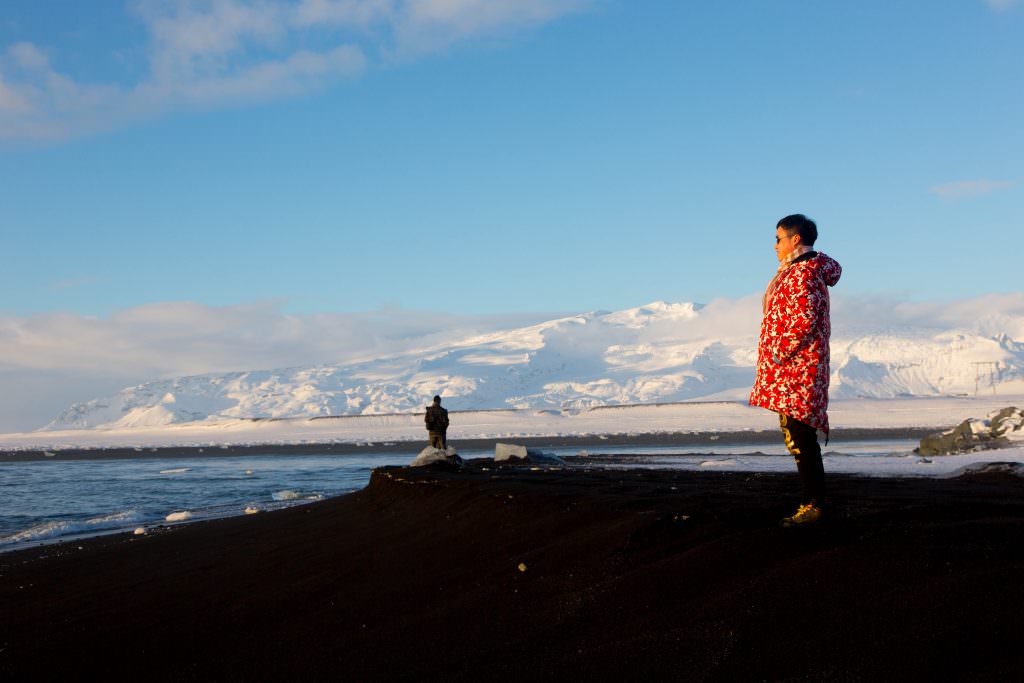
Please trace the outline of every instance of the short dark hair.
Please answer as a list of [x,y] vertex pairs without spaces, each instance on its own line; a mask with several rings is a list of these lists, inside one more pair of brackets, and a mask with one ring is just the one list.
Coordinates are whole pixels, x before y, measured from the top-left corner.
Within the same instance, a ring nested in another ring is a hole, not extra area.
[[433,402],[435,403],[439,403],[441,402],[441,398],[439,395],[435,395],[433,398]]
[[778,221],[777,228],[782,228],[791,234],[795,233],[800,235],[801,243],[809,247],[814,245],[818,235],[817,227],[815,222],[802,214],[794,214],[785,217]]

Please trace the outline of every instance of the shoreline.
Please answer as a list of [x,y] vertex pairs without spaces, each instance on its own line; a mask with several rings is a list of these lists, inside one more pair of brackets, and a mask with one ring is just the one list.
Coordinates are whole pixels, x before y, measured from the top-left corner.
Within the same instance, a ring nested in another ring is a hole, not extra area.
[[[271,455],[346,455],[388,453],[410,449],[413,455],[427,445],[427,439],[417,440],[389,440],[377,442],[335,442],[263,444],[218,444],[187,446],[66,448],[47,450],[42,449],[0,450],[0,462],[51,461]],[[538,436],[450,439],[451,445],[467,450],[493,450],[495,443],[513,443],[532,448],[600,447],[689,446],[704,444],[711,446],[771,443],[782,439],[778,429],[772,430],[588,434],[555,436]],[[938,430],[933,428],[911,427],[885,427],[881,428],[839,428],[832,430],[828,445],[850,441],[919,439]]]
[[352,494],[277,512],[199,522],[140,537],[113,535],[0,554],[0,601],[6,608],[0,631],[0,676],[57,680],[80,675],[84,661],[99,678],[120,680],[145,674],[155,680],[325,679],[339,674],[361,680],[518,680],[547,677],[701,680],[1012,680],[1024,677],[1024,653],[1016,646],[1024,621],[1018,607],[1024,597],[1018,574],[1024,563],[1024,478],[1003,472],[972,473],[952,479],[873,479],[832,476],[829,520],[807,529],[781,529],[776,522],[796,504],[799,485],[796,475],[663,471],[542,471],[477,463],[463,469],[386,467],[375,471],[368,486]]

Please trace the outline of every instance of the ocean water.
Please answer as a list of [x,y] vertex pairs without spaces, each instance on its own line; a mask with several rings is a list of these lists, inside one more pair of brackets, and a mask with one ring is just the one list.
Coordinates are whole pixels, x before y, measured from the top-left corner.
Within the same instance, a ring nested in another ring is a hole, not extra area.
[[126,460],[39,461],[0,463],[0,552],[37,543],[158,525],[258,512],[298,505],[356,490],[366,485],[373,467],[407,464],[414,456],[406,453],[366,455],[278,456],[230,456]]
[[[55,460],[0,463],[0,552],[37,544],[159,525],[262,512],[302,504],[358,490],[367,484],[373,467],[408,464],[415,454],[404,452],[361,455],[279,455],[63,461]],[[678,447],[618,446],[569,447],[544,450],[561,456],[584,455],[575,466],[663,468],[667,469],[792,470],[792,462],[780,442],[761,444],[718,443]],[[908,452],[917,443],[906,441],[868,441],[842,444],[843,456],[826,458],[826,469],[833,471],[864,471],[866,459],[874,462],[870,469],[905,474],[922,468]],[[492,457],[494,451],[461,451],[463,458]]]

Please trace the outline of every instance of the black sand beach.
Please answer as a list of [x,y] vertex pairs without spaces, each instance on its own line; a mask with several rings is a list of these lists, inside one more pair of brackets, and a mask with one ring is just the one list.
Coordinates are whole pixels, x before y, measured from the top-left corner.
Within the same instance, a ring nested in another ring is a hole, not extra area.
[[1019,680],[1024,678],[1024,614],[1024,478],[999,470],[943,480],[830,477],[833,511],[828,521],[807,529],[781,529],[776,521],[793,510],[799,485],[796,476],[627,470],[616,471],[500,469],[480,459],[460,471],[383,468],[361,492],[298,508],[189,525],[142,537],[112,536],[0,554],[0,676],[5,680],[523,680],[558,677],[573,680],[930,680]]

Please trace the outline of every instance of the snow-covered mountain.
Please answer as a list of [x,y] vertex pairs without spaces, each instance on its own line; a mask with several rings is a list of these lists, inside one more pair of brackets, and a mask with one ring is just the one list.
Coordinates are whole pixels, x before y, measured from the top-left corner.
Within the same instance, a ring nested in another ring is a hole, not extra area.
[[[194,376],[150,382],[123,390],[115,396],[72,405],[42,430],[147,426],[237,418],[271,418],[393,413],[421,410],[435,393],[445,397],[445,406],[455,410],[500,408],[577,409],[601,405],[745,398],[754,377],[759,303],[752,299],[743,305],[658,303],[616,312],[593,312],[361,362],[320,366]],[[1003,316],[995,330],[991,318],[970,328],[943,329],[912,327],[873,330],[862,319],[845,327],[858,333],[844,338],[842,318],[835,318],[832,345],[832,397],[837,398],[969,394],[997,383],[1024,382],[1024,316]]]

